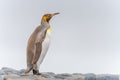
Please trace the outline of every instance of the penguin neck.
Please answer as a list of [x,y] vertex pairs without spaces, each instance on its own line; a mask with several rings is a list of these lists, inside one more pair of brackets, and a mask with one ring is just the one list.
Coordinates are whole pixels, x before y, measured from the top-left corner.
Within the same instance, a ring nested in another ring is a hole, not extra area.
[[47,28],[51,27],[50,26],[49,22],[47,22],[43,20],[42,19],[41,24],[42,26]]
[[48,35],[52,34],[51,33],[51,29],[52,30],[49,23],[42,20],[41,23],[43,30],[45,30]]

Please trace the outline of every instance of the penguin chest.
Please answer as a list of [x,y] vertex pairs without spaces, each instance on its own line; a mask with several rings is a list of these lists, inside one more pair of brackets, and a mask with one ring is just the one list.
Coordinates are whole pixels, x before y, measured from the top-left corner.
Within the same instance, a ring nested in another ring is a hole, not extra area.
[[47,51],[50,43],[50,38],[51,38],[50,34],[47,33],[45,38],[42,44],[42,51]]
[[45,50],[45,53],[48,49],[50,42],[51,34],[51,30],[48,28],[45,39],[44,40],[42,44],[42,49],[43,47],[42,51],[44,52]]
[[42,63],[45,56],[48,50],[50,42],[51,34],[51,32],[47,30],[46,36],[43,42],[42,43],[42,51],[39,59],[37,63],[38,67],[39,67],[41,63]]

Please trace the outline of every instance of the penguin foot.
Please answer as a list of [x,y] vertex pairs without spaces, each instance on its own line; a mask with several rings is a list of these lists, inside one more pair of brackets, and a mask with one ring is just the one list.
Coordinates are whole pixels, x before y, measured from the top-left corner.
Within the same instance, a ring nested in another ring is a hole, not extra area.
[[41,73],[39,73],[39,70],[34,70],[33,68],[33,74],[36,75],[41,75]]

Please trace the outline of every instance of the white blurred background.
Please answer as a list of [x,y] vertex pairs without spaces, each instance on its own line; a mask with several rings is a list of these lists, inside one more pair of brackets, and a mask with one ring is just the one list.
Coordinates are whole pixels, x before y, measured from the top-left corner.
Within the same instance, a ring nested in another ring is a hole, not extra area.
[[59,15],[54,17],[51,21],[52,33],[51,43],[50,48],[41,66],[40,71],[43,72],[67,73],[93,73],[100,74],[104,73],[119,74],[120,70],[120,0],[50,0],[0,0],[0,68],[5,67],[9,67],[17,69],[25,69],[26,67],[26,49],[27,41],[30,35],[33,31],[40,23],[41,18],[43,14],[48,13],[60,12],[60,14]]

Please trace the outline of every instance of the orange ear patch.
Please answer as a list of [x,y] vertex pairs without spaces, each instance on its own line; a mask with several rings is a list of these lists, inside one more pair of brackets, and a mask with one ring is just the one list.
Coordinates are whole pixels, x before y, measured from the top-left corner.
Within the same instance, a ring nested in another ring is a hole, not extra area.
[[43,16],[43,20],[47,22],[47,17],[45,16]]

